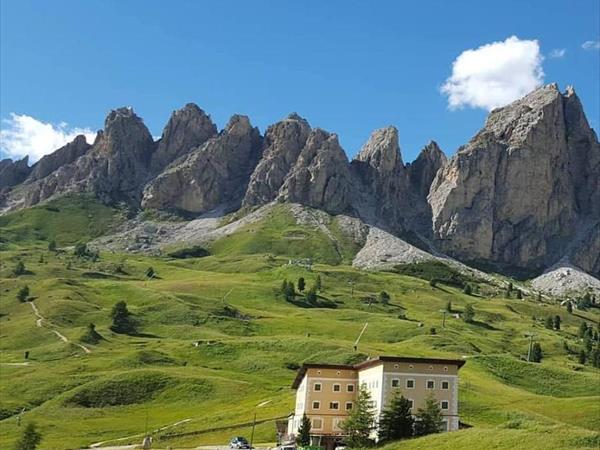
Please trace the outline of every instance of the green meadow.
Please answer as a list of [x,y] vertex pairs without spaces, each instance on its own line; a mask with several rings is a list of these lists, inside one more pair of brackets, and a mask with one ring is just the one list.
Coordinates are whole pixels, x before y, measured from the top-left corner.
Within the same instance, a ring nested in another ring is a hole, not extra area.
[[[600,371],[576,361],[583,344],[577,333],[582,320],[597,329],[598,309],[569,313],[554,299],[526,295],[523,300],[508,298],[495,286],[474,282],[482,294],[465,295],[462,289],[441,282],[433,288],[423,275],[360,271],[349,265],[357,249],[332,220],[328,233],[297,224],[282,204],[263,219],[213,243],[208,257],[182,259],[101,252],[98,258],[74,256],[72,246],[109,232],[125,218],[126,211],[103,206],[86,197],[75,196],[0,217],[0,448],[11,449],[25,423],[35,422],[42,436],[41,449],[76,449],[102,442],[106,445],[139,444],[144,433],[152,433],[156,448],[193,448],[201,445],[224,444],[234,435],[250,435],[254,413],[257,419],[255,442],[275,442],[275,422],[292,412],[295,392],[290,388],[298,366],[305,362],[345,363],[380,354],[463,358],[467,361],[460,373],[460,420],[470,428],[387,445],[385,449],[406,448],[459,449],[469,448],[528,449],[596,448],[600,447]],[[309,288],[319,275],[323,283],[316,308],[299,295],[292,304],[281,294],[282,281],[304,277]],[[116,334],[110,330],[112,305],[125,300],[136,325],[136,334]],[[545,356],[540,364],[524,362],[531,331]],[[313,271],[288,264],[288,258],[313,257]],[[469,324],[457,317],[469,303],[475,308],[475,321]],[[543,327],[548,315],[562,317],[560,331]],[[85,337],[91,322],[101,337],[92,343]],[[26,285],[30,289],[28,302],[18,301],[17,292]],[[18,277],[12,273],[18,261],[25,263],[26,272]],[[353,344],[366,322],[367,328],[355,353]],[[389,305],[377,301],[379,292],[390,293]],[[51,239],[57,241],[58,251],[47,250]],[[151,266],[157,276],[150,280],[144,275]],[[452,307],[443,324],[443,312],[449,301]]]

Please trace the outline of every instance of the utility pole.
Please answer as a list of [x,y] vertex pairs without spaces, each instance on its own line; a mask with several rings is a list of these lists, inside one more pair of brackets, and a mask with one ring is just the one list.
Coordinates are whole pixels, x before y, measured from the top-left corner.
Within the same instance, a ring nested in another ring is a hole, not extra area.
[[366,322],[361,331],[357,339],[354,344],[354,351],[357,351],[358,347],[358,344],[368,325],[368,322]]
[[262,402],[255,406],[254,411],[253,423],[252,428],[250,443],[250,447],[252,450],[253,446],[253,441],[255,432],[255,428],[257,415],[256,409],[264,406],[270,403],[271,403],[272,400],[267,400]]

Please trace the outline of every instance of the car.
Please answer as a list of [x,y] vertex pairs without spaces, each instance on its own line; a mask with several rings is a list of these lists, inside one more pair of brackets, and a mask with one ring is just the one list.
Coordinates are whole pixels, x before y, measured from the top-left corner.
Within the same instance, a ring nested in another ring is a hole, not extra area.
[[277,447],[276,446],[276,450],[297,450],[296,446],[293,444],[283,444]]
[[249,443],[246,438],[239,436],[231,439],[229,446],[230,449],[251,449],[251,447]]
[[333,450],[346,450],[347,447],[345,443],[338,443],[335,447],[335,449]]

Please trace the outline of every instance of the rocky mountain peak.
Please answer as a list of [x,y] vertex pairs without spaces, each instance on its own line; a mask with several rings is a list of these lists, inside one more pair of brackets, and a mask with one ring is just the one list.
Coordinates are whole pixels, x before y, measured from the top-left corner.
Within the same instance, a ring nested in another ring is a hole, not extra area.
[[84,154],[92,147],[88,144],[84,135],[77,135],[73,141],[67,144],[50,154],[44,156],[36,163],[32,167],[31,172],[26,181],[28,183],[41,179],[63,166],[71,163]]
[[308,139],[311,129],[307,121],[294,112],[283,120],[269,127],[266,132],[263,143],[263,156],[251,176],[243,202],[245,206],[264,204],[274,200],[286,177],[297,160]]
[[[588,223],[600,220],[600,207],[593,206],[600,203],[598,184],[600,177],[600,147],[594,132],[590,129],[574,90],[561,94],[556,84],[541,87],[519,100],[491,112],[483,129],[440,170],[432,184],[428,199],[432,209],[434,234],[441,249],[458,257],[485,260],[518,267],[539,268],[553,263],[564,256],[578,229]],[[596,249],[595,254],[600,256],[600,249]]]
[[389,173],[403,171],[404,167],[400,153],[398,131],[393,125],[374,131],[365,145],[363,146],[356,159],[364,162],[382,173]]
[[21,183],[28,175],[30,171],[28,163],[28,156],[26,156],[20,160],[4,159],[0,161],[0,189],[7,188]]
[[188,153],[205,142],[210,138],[217,134],[217,128],[209,116],[195,104],[189,103],[182,108],[173,112],[167,124],[164,129],[156,151],[152,158],[152,169],[156,172],[161,170],[178,158]]
[[435,176],[439,169],[445,166],[447,162],[447,158],[436,142],[432,140],[423,148],[416,159],[409,165],[408,169],[410,182],[419,195],[423,198],[427,197],[431,185]]

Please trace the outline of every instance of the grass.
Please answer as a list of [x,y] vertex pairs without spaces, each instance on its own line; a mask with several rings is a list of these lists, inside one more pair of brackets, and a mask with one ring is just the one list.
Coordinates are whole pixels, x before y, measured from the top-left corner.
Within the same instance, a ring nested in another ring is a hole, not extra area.
[[[580,317],[569,314],[555,302],[467,296],[458,288],[442,284],[433,289],[425,278],[398,274],[359,271],[348,265],[355,250],[333,220],[327,225],[329,234],[294,222],[281,204],[261,223],[250,225],[215,243],[208,257],[179,259],[101,252],[99,259],[77,258],[67,251],[48,252],[46,239],[56,239],[61,247],[93,236],[79,225],[87,223],[89,210],[103,216],[105,230],[119,217],[119,211],[81,201],[57,207],[59,211],[33,209],[1,217],[1,231],[6,238],[0,268],[0,448],[11,448],[20,432],[16,415],[24,409],[21,422],[36,422],[43,436],[42,449],[74,449],[98,442],[139,443],[147,425],[154,433],[156,446],[178,448],[224,443],[233,435],[249,435],[254,411],[258,419],[255,442],[275,442],[275,419],[285,416],[293,409],[294,393],[290,388],[297,365],[311,361],[341,363],[379,354],[467,358],[460,375],[460,419],[474,428],[392,444],[388,448],[597,448],[600,425],[600,371],[577,363],[575,355],[565,352],[563,342],[576,351],[582,345],[576,334],[581,321],[598,322],[598,310],[592,308]],[[323,287],[319,295],[338,308],[301,308],[287,301],[278,293],[283,279],[296,281],[302,275],[311,286],[319,273]],[[131,336],[112,333],[109,312],[118,300],[125,300],[138,325],[139,335]],[[545,357],[541,364],[523,363],[531,330],[542,345]],[[472,303],[476,312],[474,325],[448,315],[442,328],[442,312],[449,300],[456,314]],[[15,292],[26,284],[44,320],[40,328],[29,304],[17,301]],[[88,354],[75,345],[87,333],[92,322],[101,338],[85,344],[92,352]],[[544,328],[543,317],[559,314],[563,320],[560,332]],[[288,258],[313,257],[313,271],[287,264]],[[390,305],[362,301],[384,290],[391,295]],[[29,273],[15,278],[11,270],[19,259],[24,261]],[[351,348],[365,322],[370,322],[356,353]],[[151,265],[160,278],[148,281],[143,273]],[[52,330],[62,333],[71,343],[60,341]],[[25,230],[35,221],[38,232]]]

